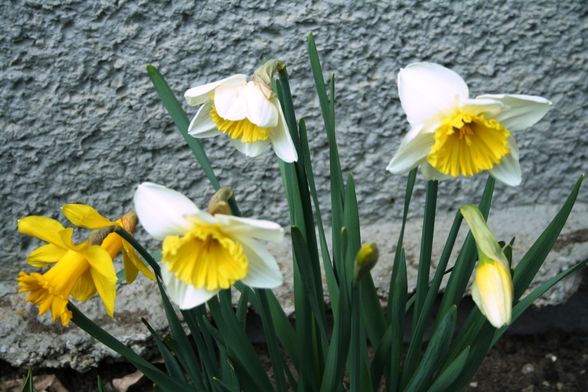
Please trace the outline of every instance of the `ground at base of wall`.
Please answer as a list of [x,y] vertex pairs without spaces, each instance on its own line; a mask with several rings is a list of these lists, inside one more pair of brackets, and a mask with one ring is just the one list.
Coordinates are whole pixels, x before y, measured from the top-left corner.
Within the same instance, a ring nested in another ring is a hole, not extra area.
[[[468,392],[538,392],[556,391],[579,392],[588,390],[588,335],[577,335],[552,332],[547,334],[527,336],[510,335],[503,337],[491,351],[469,385]],[[113,380],[131,374],[136,370],[126,363],[104,362],[96,369],[84,373],[80,373],[66,369],[33,369],[36,375],[55,375],[67,391],[77,392],[96,391],[96,381],[98,376],[104,381],[107,391],[118,391],[113,386]],[[27,371],[23,369],[17,369],[0,362],[0,390],[21,392],[19,388],[5,389],[14,380],[19,380]],[[150,383],[144,379],[129,387],[128,392],[151,391]]]

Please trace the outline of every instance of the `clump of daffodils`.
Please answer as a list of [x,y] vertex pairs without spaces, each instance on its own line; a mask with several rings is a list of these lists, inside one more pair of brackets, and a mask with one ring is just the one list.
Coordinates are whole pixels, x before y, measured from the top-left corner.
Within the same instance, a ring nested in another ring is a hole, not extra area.
[[[354,177],[343,175],[335,141],[334,82],[327,90],[313,36],[309,36],[309,60],[329,141],[329,172],[331,179],[331,238],[327,240],[312,174],[312,157],[302,120],[297,126],[285,64],[274,59],[264,64],[250,77],[240,74],[186,90],[185,97],[189,105],[200,106],[187,131],[196,139],[222,134],[240,151],[253,158],[272,147],[278,159],[290,211],[293,261],[294,324],[269,289],[282,285],[283,278],[277,261],[263,242],[282,242],[285,231],[276,222],[240,217],[231,189],[221,187],[198,141],[187,140],[216,190],[206,209],[200,209],[186,195],[149,181],[138,185],[133,198],[135,211],[112,221],[90,206],[67,203],[61,212],[77,227],[93,230],[84,241],[73,243],[73,229],[45,216],[30,216],[19,220],[18,231],[47,243],[30,253],[26,261],[38,271],[18,274],[19,292],[29,294],[25,299],[66,326],[71,321],[126,358],[164,391],[270,390],[369,390],[446,391],[464,391],[486,353],[518,314],[558,281],[588,262],[579,263],[525,296],[521,296],[544,261],[578,195],[581,178],[557,216],[512,272],[510,263],[478,207],[469,204],[459,209],[471,232],[457,253],[454,248],[463,219],[457,215],[434,274],[430,280],[438,179],[490,173],[479,207],[487,214],[496,179],[513,186],[521,182],[518,148],[512,134],[535,124],[552,105],[543,97],[523,95],[486,95],[470,98],[466,83],[455,72],[433,63],[414,63],[401,70],[398,76],[399,97],[411,128],[386,169],[396,174],[411,171],[407,182],[405,208],[391,272],[388,305],[381,303],[371,272],[380,256],[376,243],[362,241]],[[98,293],[108,314],[113,317],[117,280],[112,259],[122,253],[125,280],[131,284],[140,273],[156,282],[169,326],[169,340],[144,321],[162,355],[165,370],[146,361],[83,315],[69,300],[85,301]],[[418,166],[428,181],[418,275],[414,297],[409,296],[404,234]],[[256,360],[256,348],[250,343],[245,327],[249,305],[254,309],[261,321],[271,365],[271,378],[266,365]],[[148,65],[149,74],[168,111],[176,116],[183,110],[158,70]],[[458,329],[456,310],[473,275],[472,296],[477,306]],[[138,223],[161,244],[161,252],[151,254],[132,235]],[[409,311],[412,317],[409,347],[405,347],[406,321]],[[237,290],[241,294],[237,311],[231,298]],[[444,293],[438,292],[446,274],[450,275]],[[446,269],[455,253],[459,254],[451,270]],[[443,296],[438,308],[433,307],[439,295]],[[328,307],[323,294],[328,291],[330,297]],[[432,332],[424,348],[426,330]]]
[[410,126],[409,130],[386,169],[393,173],[404,173],[418,166],[427,179],[441,179],[460,176],[470,176],[487,171],[498,180],[508,185],[515,186],[521,183],[521,171],[519,163],[519,152],[513,133],[531,127],[545,115],[552,103],[543,97],[526,95],[488,94],[470,98],[467,83],[456,73],[436,63],[412,63],[398,73],[398,89],[400,100]]

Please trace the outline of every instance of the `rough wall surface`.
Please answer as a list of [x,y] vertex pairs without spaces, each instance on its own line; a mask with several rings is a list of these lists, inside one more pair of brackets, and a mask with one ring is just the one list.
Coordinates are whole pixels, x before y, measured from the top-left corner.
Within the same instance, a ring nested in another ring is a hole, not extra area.
[[[183,191],[203,206],[212,190],[156,96],[145,73],[145,64],[156,64],[178,96],[188,87],[236,73],[252,73],[264,58],[282,58],[288,65],[297,112],[308,119],[310,141],[323,209],[328,212],[328,163],[326,145],[304,43],[307,33],[314,31],[325,73],[336,72],[338,137],[344,170],[355,174],[363,222],[376,227],[400,216],[405,177],[391,175],[384,170],[407,127],[398,101],[395,80],[399,68],[413,61],[436,61],[456,70],[468,81],[472,95],[504,92],[542,95],[551,99],[555,107],[535,128],[518,134],[524,180],[518,189],[497,185],[494,208],[560,204],[579,174],[588,170],[588,6],[585,1],[507,1],[492,5],[485,1],[455,2],[306,1],[295,4],[280,1],[206,2],[7,0],[0,3],[0,125],[0,204],[0,294],[15,291],[14,277],[28,251],[39,242],[17,235],[15,219],[32,213],[57,217],[60,205],[70,202],[90,203],[112,218],[131,208],[132,194],[137,183],[149,180]],[[288,222],[276,158],[270,153],[252,160],[231,149],[223,137],[203,141],[220,181],[234,188],[244,214]],[[478,197],[483,177],[442,183],[438,209],[447,211]],[[417,185],[414,211],[418,211],[424,188],[421,180]],[[585,186],[578,200],[586,204],[588,193]]]
[[[315,32],[325,71],[337,73],[339,143],[344,169],[356,175],[363,219],[369,223],[398,216],[404,179],[383,170],[407,128],[396,97],[395,74],[402,65],[422,59],[443,63],[464,75],[473,94],[489,92],[515,92],[542,95],[554,100],[554,109],[533,129],[519,134],[524,182],[519,188],[498,187],[496,206],[559,203],[579,173],[587,169],[588,139],[588,79],[585,74],[588,63],[588,6],[583,2],[509,2],[492,7],[483,2],[450,6],[444,2],[384,5],[379,2],[305,2],[295,6],[284,2],[132,2],[36,1],[2,2],[1,115],[2,219],[1,231],[3,271],[9,270],[32,244],[16,235],[16,218],[29,214],[57,215],[59,207],[65,202],[88,202],[114,217],[130,207],[133,189],[139,181],[151,180],[187,192],[202,205],[212,191],[155,95],[143,67],[149,62],[158,66],[178,95],[190,86],[239,72],[252,73],[263,58],[280,57],[288,63],[299,116],[309,118],[311,145],[324,203],[328,207],[326,139],[323,135],[305,49],[305,34]],[[234,187],[244,213],[286,222],[287,216],[276,159],[269,153],[251,161],[228,147],[226,139],[219,137],[203,142],[222,182]],[[442,184],[440,208],[448,210],[478,194],[482,178]]]

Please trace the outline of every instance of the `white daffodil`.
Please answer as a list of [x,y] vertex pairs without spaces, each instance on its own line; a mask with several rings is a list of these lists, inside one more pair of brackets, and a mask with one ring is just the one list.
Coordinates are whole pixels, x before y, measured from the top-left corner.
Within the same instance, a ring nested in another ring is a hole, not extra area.
[[135,209],[140,222],[147,232],[155,238],[163,241],[162,263],[161,274],[170,298],[182,309],[192,308],[205,302],[221,290],[226,289],[239,280],[250,287],[264,288],[273,288],[282,284],[282,276],[276,261],[257,239],[275,242],[281,241],[284,235],[283,230],[278,224],[268,221],[243,218],[220,214],[212,214],[201,210],[190,200],[180,193],[153,183],[143,183],[138,188],[134,196]]
[[248,156],[254,157],[259,155],[265,151],[271,146],[278,157],[285,162],[292,162],[297,161],[297,153],[286,124],[284,116],[278,99],[271,89],[271,77],[263,79],[256,74],[249,82],[246,76],[241,74],[234,75],[224,79],[192,88],[185,92],[185,97],[189,106],[202,105],[189,125],[188,131],[194,138],[203,138],[217,135],[219,131],[229,136],[233,145],[240,151]]
[[478,264],[474,273],[474,279],[471,291],[473,299],[479,309],[496,329],[511,323],[513,298],[513,286],[509,263],[502,249],[487,225],[479,209],[473,205],[467,205],[459,209],[468,224],[475,240],[478,253]]
[[536,96],[499,94],[478,96],[474,99],[470,98],[466,83],[457,73],[440,65],[432,63],[414,63],[401,70],[398,76],[399,97],[411,128],[402,141],[399,148],[386,169],[393,173],[403,173],[419,165],[426,179],[440,179],[459,176],[471,176],[484,171],[489,171],[498,180],[508,185],[515,186],[521,183],[521,170],[519,164],[519,152],[512,133],[530,127],[541,119],[550,108],[551,102],[544,98]]

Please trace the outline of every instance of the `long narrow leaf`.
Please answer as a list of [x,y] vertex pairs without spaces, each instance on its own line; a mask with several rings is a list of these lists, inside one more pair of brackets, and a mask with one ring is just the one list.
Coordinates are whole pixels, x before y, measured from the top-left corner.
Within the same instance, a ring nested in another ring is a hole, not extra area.
[[448,351],[455,326],[456,318],[456,308],[454,305],[443,317],[439,327],[434,332],[421,361],[405,390],[407,392],[413,392],[422,390],[424,386],[428,385],[430,379],[434,373],[438,369],[444,354]]
[[129,361],[149,379],[166,390],[172,390],[188,392],[192,391],[192,387],[172,378],[164,373],[142,358],[103,329],[95,324],[72,304],[68,302],[68,308],[72,313],[72,321],[82,329],[96,339],[121,355]]
[[581,175],[564,204],[545,230],[526,253],[517,265],[513,275],[514,297],[516,300],[523,294],[536,274],[554,245],[575,203],[580,188],[584,179],[584,175]]

